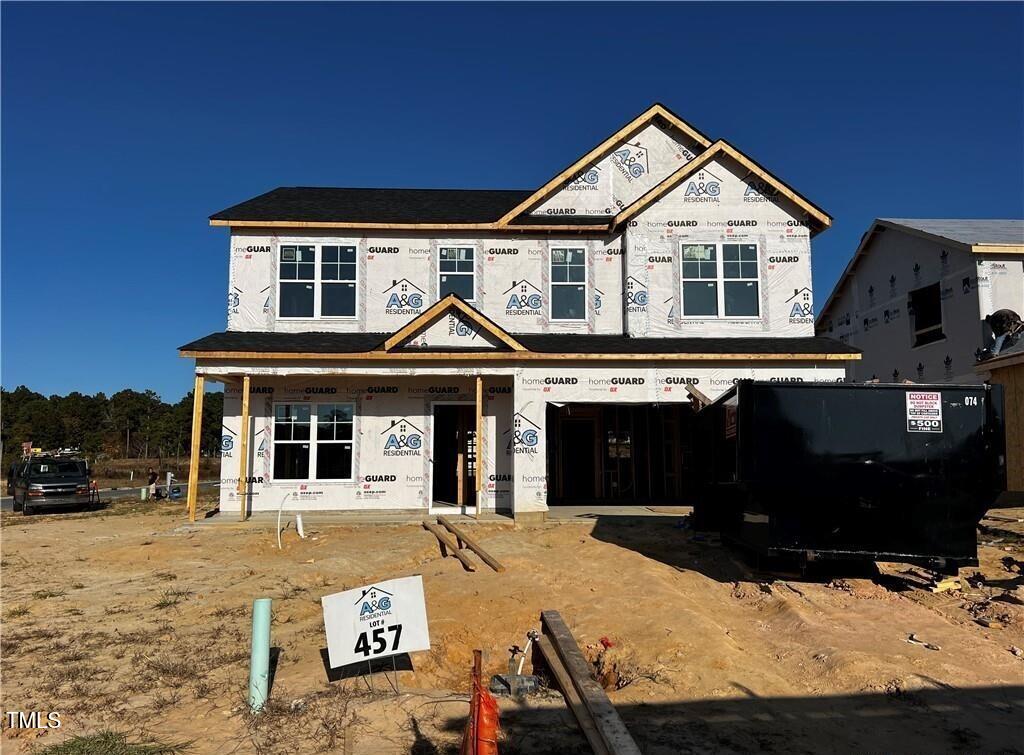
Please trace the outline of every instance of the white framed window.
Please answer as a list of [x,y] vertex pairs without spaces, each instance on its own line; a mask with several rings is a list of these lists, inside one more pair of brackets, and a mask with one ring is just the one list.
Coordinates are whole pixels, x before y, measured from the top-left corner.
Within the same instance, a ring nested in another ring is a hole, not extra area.
[[357,250],[355,245],[322,245],[321,249],[320,274],[320,317],[330,317],[355,318],[357,310]]
[[475,298],[475,248],[471,246],[440,246],[439,251],[438,280],[438,298],[442,299],[450,294],[455,294],[467,302],[473,302]]
[[760,316],[760,277],[757,244],[741,243],[682,243],[681,247],[682,311],[684,317],[733,318],[756,318]]
[[941,297],[941,287],[939,283],[935,283],[909,292],[907,309],[910,316],[911,324],[913,347],[928,345],[945,339],[943,328]]
[[550,320],[555,321],[586,321],[587,282],[586,269],[586,249],[582,247],[552,247],[550,255]]
[[352,481],[353,475],[354,403],[279,403],[274,405],[273,444],[273,480],[326,481]]
[[279,246],[279,280],[277,317],[289,319],[354,319],[358,310],[357,248],[355,244],[335,244],[318,245],[306,244],[283,244]]

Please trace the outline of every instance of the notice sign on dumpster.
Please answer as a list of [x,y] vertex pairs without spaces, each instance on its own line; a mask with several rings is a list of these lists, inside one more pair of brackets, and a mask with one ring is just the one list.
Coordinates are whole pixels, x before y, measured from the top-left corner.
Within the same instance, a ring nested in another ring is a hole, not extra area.
[[322,603],[328,648],[329,661],[332,668],[430,648],[422,578],[418,575],[385,581],[323,597]]
[[906,408],[907,428],[908,432],[929,432],[942,433],[942,408],[940,392],[909,391],[906,394]]

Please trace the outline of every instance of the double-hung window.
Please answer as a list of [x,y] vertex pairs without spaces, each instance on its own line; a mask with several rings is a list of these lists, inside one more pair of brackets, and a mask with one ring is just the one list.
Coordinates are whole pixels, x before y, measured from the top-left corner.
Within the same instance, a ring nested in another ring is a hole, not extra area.
[[273,463],[275,480],[351,480],[353,472],[353,446],[354,406],[350,403],[315,404],[294,403],[274,405]]
[[320,309],[322,317],[354,317],[356,313],[356,293],[357,289],[356,270],[356,246],[345,246],[323,245],[321,249]]
[[550,257],[551,273],[550,281],[551,319],[563,321],[581,321],[586,319],[586,279],[585,248],[552,248]]
[[354,245],[308,245],[291,244],[279,246],[279,279],[278,316],[282,318],[312,318],[355,317],[357,308],[357,251]]
[[756,244],[725,243],[721,244],[685,244],[681,245],[682,271],[682,310],[684,316],[697,317],[758,317],[760,313],[760,286],[758,266],[758,249]]
[[314,316],[316,292],[315,288],[316,268],[314,245],[281,245],[279,249],[280,261],[279,265],[280,281],[278,304],[278,317],[295,317],[310,318]]
[[440,300],[450,294],[455,294],[467,302],[472,302],[475,298],[474,247],[439,247],[438,294]]

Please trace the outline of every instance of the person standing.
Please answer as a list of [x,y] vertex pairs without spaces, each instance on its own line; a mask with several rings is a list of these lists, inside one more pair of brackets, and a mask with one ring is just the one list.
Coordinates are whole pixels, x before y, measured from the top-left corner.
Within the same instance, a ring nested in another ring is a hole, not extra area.
[[157,481],[159,477],[158,473],[151,467],[148,470],[148,484],[150,498],[155,500],[157,496]]

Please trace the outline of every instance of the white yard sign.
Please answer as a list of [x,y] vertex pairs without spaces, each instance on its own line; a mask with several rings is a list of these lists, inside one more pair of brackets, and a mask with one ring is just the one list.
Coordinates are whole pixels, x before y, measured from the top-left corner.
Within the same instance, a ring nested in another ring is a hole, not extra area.
[[940,392],[908,391],[906,395],[906,415],[908,432],[929,432],[942,433],[942,409]]
[[418,575],[389,580],[323,597],[322,601],[330,664],[332,668],[430,648],[430,644],[422,581],[422,577]]

